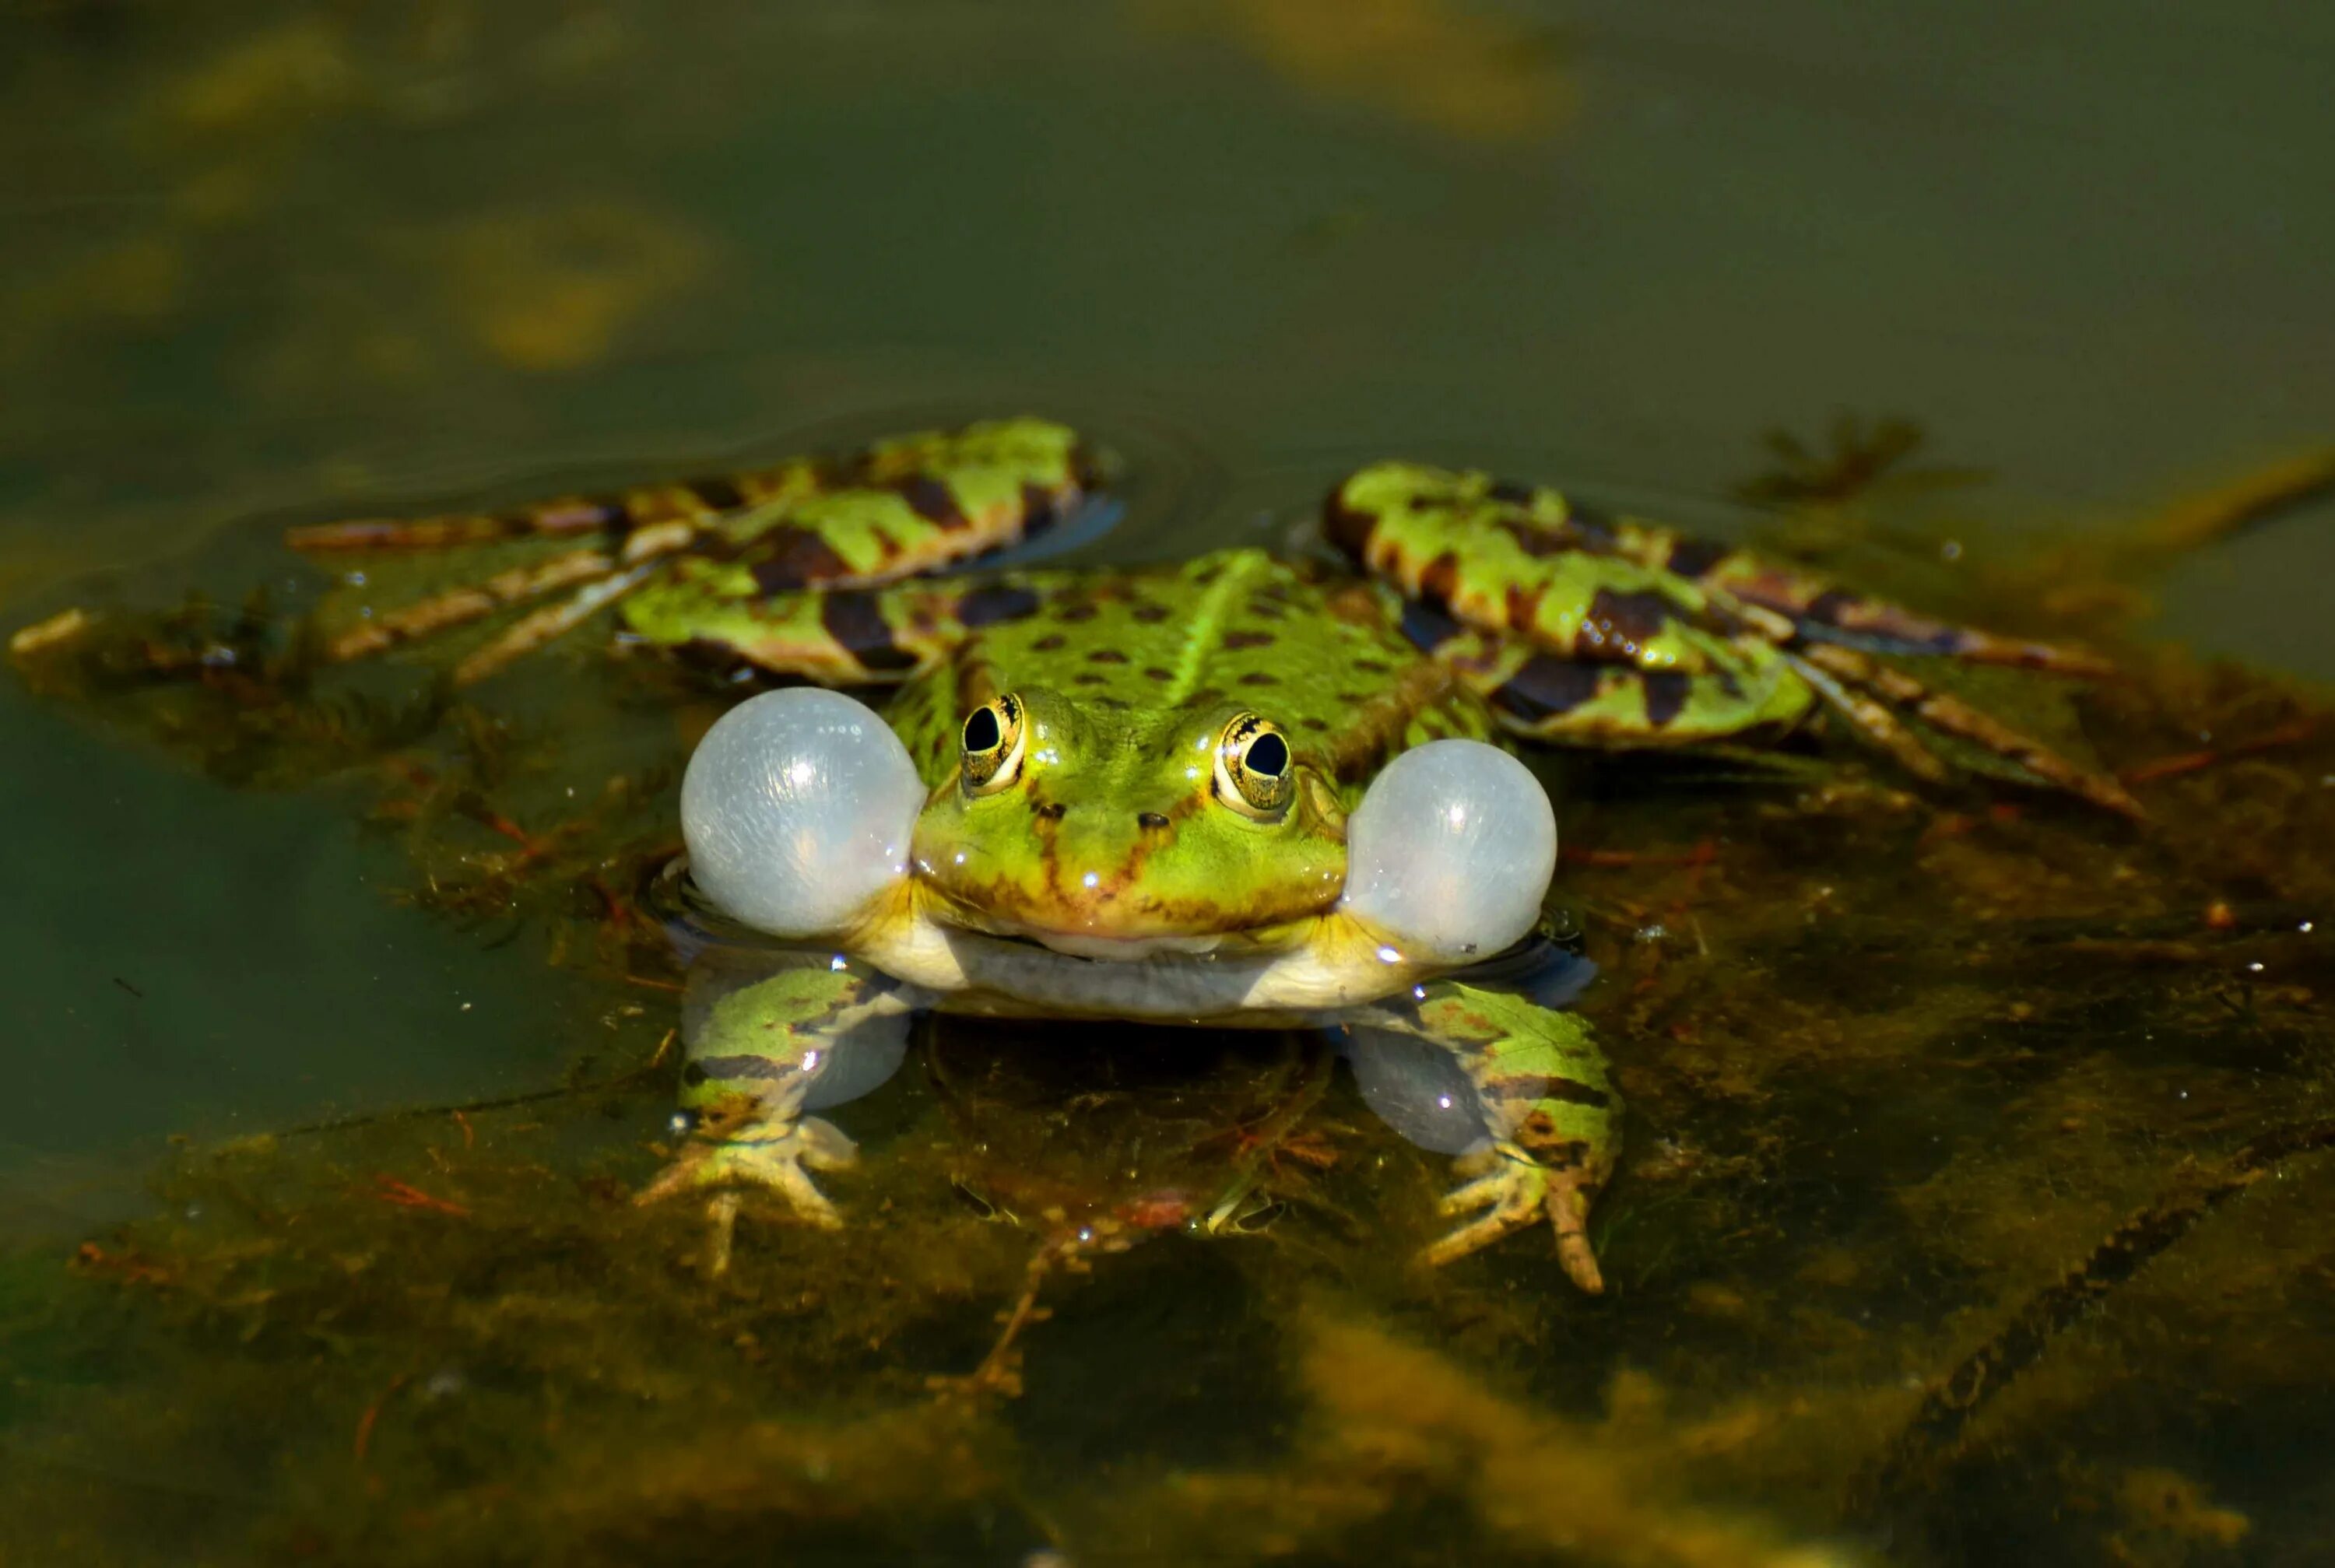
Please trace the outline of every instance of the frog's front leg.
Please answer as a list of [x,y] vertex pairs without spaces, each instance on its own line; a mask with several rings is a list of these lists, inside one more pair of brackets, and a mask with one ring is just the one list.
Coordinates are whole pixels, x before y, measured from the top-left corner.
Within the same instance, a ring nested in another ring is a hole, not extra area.
[[[1473,1215],[1420,1253],[1422,1263],[1440,1266],[1546,1218],[1554,1232],[1560,1262],[1576,1286],[1594,1293],[1603,1290],[1602,1275],[1587,1234],[1588,1207],[1610,1174],[1619,1149],[1619,1103],[1591,1029],[1576,1015],[1545,1007],[1526,996],[1481,990],[1448,978],[1429,982],[1404,995],[1359,1010],[1342,1020],[1356,1038],[1355,1063],[1368,1099],[1409,1137],[1458,1155],[1454,1169],[1464,1179],[1441,1203],[1446,1215]],[[1448,1057],[1439,1074],[1433,1060],[1404,1067],[1393,1059],[1417,1040]]]
[[857,1156],[853,1142],[831,1123],[805,1112],[865,1095],[891,1076],[903,1057],[910,1015],[925,999],[881,973],[822,954],[760,954],[703,957],[692,970],[684,1007],[685,1060],[680,1102],[690,1130],[680,1152],[638,1196],[643,1205],[697,1191],[714,1194],[717,1223],[733,1207],[738,1188],[776,1194],[796,1215],[827,1228],[842,1221],[808,1173],[848,1167]]

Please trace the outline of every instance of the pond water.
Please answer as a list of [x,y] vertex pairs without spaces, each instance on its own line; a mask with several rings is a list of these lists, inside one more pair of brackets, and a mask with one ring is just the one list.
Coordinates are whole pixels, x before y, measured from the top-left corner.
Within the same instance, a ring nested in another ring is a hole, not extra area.
[[[1877,1563],[2309,1563],[2335,1526],[2335,1238],[2320,1199],[2334,1142],[2335,731],[2320,724],[2335,505],[2305,480],[2335,441],[2330,20],[2290,6],[2057,6],[1985,24],[1957,6],[1505,5],[1478,0],[1138,0],[1088,5],[199,6],[44,0],[0,22],[0,621],[267,592],[279,629],[332,586],[281,544],[284,526],[722,470],[925,425],[1030,410],[1074,423],[1116,454],[1125,516],[1074,558],[1112,565],[1282,540],[1341,473],[1387,455],[1486,466],[1789,556],[1932,609],[2111,647],[2130,678],[2098,686],[1923,672],[2134,783],[2146,827],[1997,779],[1922,789],[1835,731],[1766,762],[1536,757],[1567,846],[1552,906],[1602,973],[1582,997],[1629,1101],[1628,1148],[1593,1225],[1607,1292],[1575,1292],[1540,1233],[1421,1274],[1446,1163],[1382,1125],[1343,1068],[1294,1037],[924,1026],[901,1073],[833,1116],[863,1147],[832,1234],[747,1213],[717,1273],[700,1228],[628,1204],[668,1134],[683,968],[644,909],[676,836],[676,769],[729,693],[583,632],[436,712],[425,658],[363,672],[320,702],[0,677],[10,1093],[0,1100],[0,1562]],[[1137,1145],[1170,1166],[1255,1125],[1274,1129],[1247,1224],[1063,1263],[1017,1215],[1097,1192]],[[2213,531],[2176,503],[2247,488],[2291,501]],[[387,600],[453,580],[443,563],[400,562],[363,586]],[[1921,440],[1865,483],[1854,469],[1896,429]]]

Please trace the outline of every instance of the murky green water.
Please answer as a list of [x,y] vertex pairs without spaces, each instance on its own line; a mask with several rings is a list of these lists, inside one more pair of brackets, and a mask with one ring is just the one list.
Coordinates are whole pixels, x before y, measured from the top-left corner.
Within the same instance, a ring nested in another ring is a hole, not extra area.
[[[2335,1523],[2330,1169],[2335,739],[2286,678],[2335,675],[2325,503],[2195,550],[2147,547],[2156,508],[2335,440],[2323,22],[2282,6],[2153,13],[2088,4],[1981,24],[1958,7],[1533,6],[1410,0],[1046,5],[153,7],[51,0],[0,24],[0,620],[266,586],[297,610],[320,583],[277,544],[283,523],[694,470],[982,412],[1035,409],[1089,428],[1126,459],[1128,519],[1091,557],[1145,559],[1279,536],[1356,461],[1399,453],[1489,465],[1790,551],[1925,605],[2115,640],[2137,678],[2089,697],[1985,682],[1987,702],[2148,779],[2146,832],[2015,791],[1922,799],[1838,743],[1811,781],[1556,759],[1566,908],[1605,973],[1586,998],[1630,1099],[1630,1151],[1597,1220],[1609,1293],[1574,1294],[1536,1237],[1429,1278],[1405,1272],[1443,1175],[1289,1044],[1169,1037],[1132,1070],[1089,1036],[950,1027],[916,1041],[914,1069],[838,1115],[867,1147],[840,1238],[749,1218],[719,1282],[684,1225],[626,1207],[664,1131],[677,969],[644,931],[609,933],[587,858],[503,883],[509,847],[446,786],[471,782],[534,835],[589,811],[618,887],[671,837],[669,773],[719,699],[581,637],[481,692],[478,714],[382,764],[363,722],[305,737],[273,779],[198,767],[124,708],[0,689],[10,1079],[0,1125],[0,1562],[859,1562],[2312,1563]],[[1086,1188],[1122,1141],[1264,1107],[1301,1113],[1256,1235],[1165,1238],[1043,1280],[1012,1396],[943,1382],[983,1363],[1036,1248],[1000,1187]],[[1776,429],[1820,438],[1841,411],[1916,421],[1933,471],[1812,511],[1742,507]],[[2167,644],[2252,659],[2258,673],[2209,673]],[[410,699],[412,666],[363,689]]]

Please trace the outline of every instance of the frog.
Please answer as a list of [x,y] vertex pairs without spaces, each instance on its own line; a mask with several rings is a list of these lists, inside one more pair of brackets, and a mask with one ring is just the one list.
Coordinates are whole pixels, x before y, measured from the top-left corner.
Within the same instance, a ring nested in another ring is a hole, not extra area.
[[[1446,1072],[1451,1183],[1420,1263],[1440,1268],[1531,1227],[1546,1226],[1563,1274],[1586,1293],[1604,1288],[1589,1217],[1620,1154],[1622,1106],[1603,1050],[1578,1011],[1497,981],[1502,960],[1538,940],[1557,853],[1554,807],[1518,750],[1538,744],[1623,750],[1774,739],[1833,713],[1922,780],[1948,775],[1924,731],[1992,750],[2042,785],[2127,818],[2143,813],[2124,789],[1880,657],[1883,649],[2091,678],[2113,673],[2097,655],[1933,618],[1749,553],[1483,472],[1400,460],[1366,465],[1330,488],[1314,553],[1236,548],[1135,567],[979,566],[1073,518],[1105,488],[1101,457],[1064,424],[1024,416],[892,438],[849,455],[496,512],[300,528],[289,542],[312,555],[551,537],[558,553],[347,626],[325,644],[336,661],[375,655],[515,608],[524,612],[452,669],[469,685],[610,610],[626,640],[771,686],[724,712],[690,758],[680,807],[692,883],[713,908],[759,933],[832,953],[722,997],[691,1033],[680,1094],[687,1134],[640,1200],[702,1196],[718,1215],[758,1191],[812,1225],[845,1223],[818,1178],[852,1165],[853,1143],[815,1110],[839,1040],[921,1011],[1090,1023],[1309,1030],[1419,1050]],[[889,687],[881,714],[848,692]]]

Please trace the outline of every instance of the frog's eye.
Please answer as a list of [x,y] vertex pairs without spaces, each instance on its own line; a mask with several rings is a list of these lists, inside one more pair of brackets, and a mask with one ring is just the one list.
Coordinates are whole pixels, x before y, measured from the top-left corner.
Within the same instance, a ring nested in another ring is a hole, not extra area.
[[961,772],[966,792],[978,796],[1008,787],[1018,776],[1023,750],[1024,729],[1022,707],[1017,698],[1008,692],[976,709],[965,720],[961,735],[962,753]]
[[1229,723],[1217,748],[1216,787],[1217,797],[1252,818],[1273,821],[1284,812],[1293,795],[1294,782],[1292,752],[1286,739],[1277,727],[1255,713],[1242,713]]

